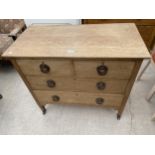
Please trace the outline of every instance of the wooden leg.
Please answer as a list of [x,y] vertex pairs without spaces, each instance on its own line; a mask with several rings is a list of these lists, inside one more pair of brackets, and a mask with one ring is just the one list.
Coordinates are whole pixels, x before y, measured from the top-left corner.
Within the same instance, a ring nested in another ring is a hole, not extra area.
[[118,113],[117,116],[117,120],[120,120],[121,116],[122,115]]
[[154,85],[148,94],[146,98],[147,101],[150,101],[155,92],[155,85]]
[[143,74],[148,67],[151,62],[151,61],[150,59],[140,73],[137,78],[137,80],[138,82],[141,78]]
[[47,114],[46,113],[46,109],[43,105],[42,108],[41,107],[43,115]]
[[0,93],[0,99],[4,98],[3,97]]

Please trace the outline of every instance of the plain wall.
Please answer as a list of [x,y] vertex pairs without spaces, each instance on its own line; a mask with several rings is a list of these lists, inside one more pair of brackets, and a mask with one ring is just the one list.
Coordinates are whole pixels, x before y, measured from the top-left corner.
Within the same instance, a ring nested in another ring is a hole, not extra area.
[[45,24],[54,23],[58,24],[61,23],[67,23],[75,25],[77,24],[81,24],[81,20],[79,19],[24,19],[27,26],[28,26],[35,23],[47,23]]

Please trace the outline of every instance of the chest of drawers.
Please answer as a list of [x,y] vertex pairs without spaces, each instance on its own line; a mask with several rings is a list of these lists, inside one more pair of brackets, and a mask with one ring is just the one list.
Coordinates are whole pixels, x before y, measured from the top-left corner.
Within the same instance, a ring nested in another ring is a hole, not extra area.
[[120,118],[131,90],[133,84],[143,59],[151,57],[150,56],[141,38],[134,24],[103,24],[99,25],[75,25],[77,26],[69,25],[54,26],[46,25],[31,25],[20,37],[2,56],[10,59],[21,76],[39,106],[45,115],[46,112],[45,105],[53,103],[76,104],[83,104],[104,107],[110,107],[118,110],[117,118]]

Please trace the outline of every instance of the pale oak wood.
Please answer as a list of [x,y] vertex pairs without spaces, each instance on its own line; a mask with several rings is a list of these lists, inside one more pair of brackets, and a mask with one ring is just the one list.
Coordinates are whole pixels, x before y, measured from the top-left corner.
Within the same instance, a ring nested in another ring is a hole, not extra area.
[[[94,77],[103,79],[103,78],[120,79],[129,79],[133,68],[135,63],[134,61],[130,61],[126,60],[122,61],[112,61],[104,60],[100,61],[90,60],[78,60],[74,62],[75,70],[77,77]],[[108,67],[108,71],[106,75],[102,76],[98,74],[97,69],[98,66],[102,65],[103,64]]]
[[[143,58],[149,58],[150,56],[134,24],[107,24],[103,25],[94,25],[86,26],[88,25],[72,26],[31,26],[3,56],[5,57],[9,57],[16,60],[18,64],[15,65],[17,69],[20,73],[41,109],[46,103],[54,103],[51,98],[51,95],[59,95],[61,100],[59,101],[60,103],[87,104],[96,105],[96,98],[100,97],[105,99],[105,103],[104,106],[110,106],[118,110],[118,116],[120,117],[122,113],[129,95],[138,71]],[[45,85],[41,83],[50,77],[57,79],[57,83],[63,83],[59,87],[64,88],[64,91],[52,90],[54,91],[46,90],[41,90]],[[89,92],[91,87],[94,89],[95,80],[102,80],[107,82],[107,92]],[[103,76],[97,76],[96,67],[102,64],[107,65],[108,69],[107,75]],[[50,64],[50,71],[47,75],[41,72],[39,67],[42,62]],[[75,90],[76,86],[73,81],[75,80],[79,81],[77,87],[79,91],[75,91],[71,91],[70,88],[74,87]],[[120,85],[119,90],[118,85],[121,78],[121,82],[126,81],[128,82]],[[36,77],[35,79],[27,79],[31,77],[29,76]],[[37,87],[40,90],[33,90]],[[65,82],[62,80],[59,78],[64,78]],[[116,94],[117,90],[120,94]],[[71,84],[69,83],[71,78]]]
[[[60,77],[44,76],[40,77],[36,76],[26,76],[26,78],[29,82],[31,86],[32,89],[37,90],[44,90],[61,91],[77,91],[86,92],[111,93],[118,93],[123,94],[125,90],[128,80],[118,80],[96,79],[92,78],[88,79],[78,78],[68,78]],[[106,84],[105,89],[101,90],[98,89],[96,85],[97,85],[98,82],[102,82]],[[49,80],[51,80],[55,82],[55,87],[48,87],[47,82]]]
[[[71,60],[62,60],[48,59],[44,59],[46,60],[42,59],[37,60],[31,59],[24,59],[26,60],[21,59],[20,60],[16,60],[18,64],[21,68],[25,75],[44,75],[48,76],[46,75],[61,76],[73,76],[73,68]],[[47,64],[50,68],[50,72],[45,74],[41,72],[40,67],[40,66],[42,63]]]
[[83,19],[82,22],[82,24],[97,24],[114,23],[135,23],[144,41],[146,45],[149,50],[152,49],[155,41],[155,19]]
[[42,25],[44,26],[36,25],[30,26],[19,38],[3,55],[5,57],[37,57],[46,58],[44,57],[51,58],[149,58],[150,56],[148,51],[135,25],[133,24],[126,23],[122,24],[115,24],[79,25],[66,25],[54,26]]
[[[45,76],[49,75],[56,76],[72,76],[83,77],[90,78],[88,77],[102,78],[100,79],[106,78],[125,79],[129,79],[132,70],[134,66],[134,61],[130,61],[126,60],[122,61],[118,61],[100,60],[75,60],[67,59],[69,60],[59,59],[58,60],[52,59],[44,59],[46,60],[40,59],[36,60],[32,59],[22,59],[20,60],[16,60],[19,65],[26,76],[27,75],[38,75]],[[97,72],[97,67],[103,64],[107,66],[108,66],[108,72],[106,75],[102,76],[100,76]],[[40,64],[43,64],[41,63],[47,64],[50,68],[50,72],[45,74],[40,71]]]
[[[123,96],[123,95],[110,94],[96,93],[78,92],[59,91],[51,91],[35,90],[34,93],[37,97],[42,105],[45,105],[49,103],[56,103],[80,104],[93,105],[97,105],[96,102],[96,98],[100,98],[98,97],[104,98],[104,101],[103,106],[110,106],[119,107],[121,103]],[[60,101],[56,102],[55,102],[52,100],[52,96],[53,96],[56,95],[60,97]]]

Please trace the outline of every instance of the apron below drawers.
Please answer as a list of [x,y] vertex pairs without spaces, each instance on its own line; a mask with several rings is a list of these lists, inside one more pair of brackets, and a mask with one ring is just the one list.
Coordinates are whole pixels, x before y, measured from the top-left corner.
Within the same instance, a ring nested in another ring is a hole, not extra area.
[[105,106],[114,107],[119,107],[121,104],[123,97],[123,95],[115,94],[109,94],[95,93],[77,92],[58,91],[48,91],[36,90],[34,91],[33,91],[35,95],[38,99],[41,105],[44,105],[52,103],[59,103],[74,104],[78,104],[95,105]]
[[91,92],[95,92],[112,93],[116,93],[123,94],[125,90],[128,80],[121,80],[103,79],[90,79],[92,78],[86,79],[80,79],[60,77],[40,76],[26,76],[27,79],[30,84],[32,89],[35,90],[43,90],[62,91],[74,91]]

